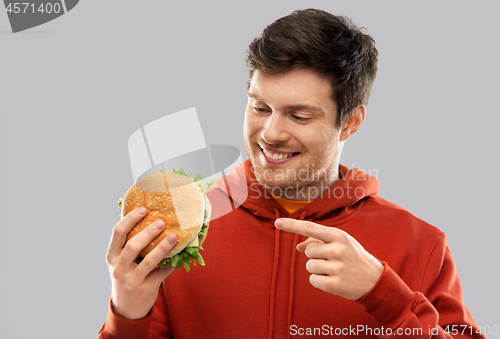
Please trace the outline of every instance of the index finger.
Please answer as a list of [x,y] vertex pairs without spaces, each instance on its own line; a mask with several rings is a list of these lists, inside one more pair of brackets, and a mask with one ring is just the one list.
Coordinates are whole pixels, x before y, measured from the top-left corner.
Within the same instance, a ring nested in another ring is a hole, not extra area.
[[309,221],[292,219],[288,218],[280,218],[275,221],[275,227],[281,230],[285,231],[299,234],[305,236],[314,238],[322,241],[326,243],[332,243],[335,239],[335,228],[325,226],[314,223]]
[[109,245],[108,254],[112,256],[120,255],[118,254],[123,248],[125,244],[127,235],[136,224],[145,216],[147,211],[145,207],[141,207],[134,210],[129,213],[120,221],[116,225],[113,230]]

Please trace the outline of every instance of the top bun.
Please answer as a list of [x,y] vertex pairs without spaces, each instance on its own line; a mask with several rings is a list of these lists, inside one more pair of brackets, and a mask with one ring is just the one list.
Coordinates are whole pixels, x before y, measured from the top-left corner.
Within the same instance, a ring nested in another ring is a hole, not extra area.
[[171,173],[161,173],[149,174],[138,180],[127,192],[122,203],[122,218],[136,208],[143,207],[147,208],[147,214],[130,232],[127,236],[127,241],[137,234],[153,222],[159,219],[164,220],[166,228],[147,246],[140,252],[139,257],[144,257],[153,249],[170,233],[176,233],[178,242],[173,249],[166,257],[172,257],[181,251],[198,236],[205,218],[205,198],[199,187],[191,178]]

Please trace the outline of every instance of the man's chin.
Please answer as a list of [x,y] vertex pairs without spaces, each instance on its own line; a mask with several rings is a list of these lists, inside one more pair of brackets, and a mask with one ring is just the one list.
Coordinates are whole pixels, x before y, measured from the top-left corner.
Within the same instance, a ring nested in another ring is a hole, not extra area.
[[300,183],[294,178],[290,178],[284,177],[274,178],[269,176],[269,172],[263,173],[256,171],[255,174],[258,183],[268,191],[278,196],[282,196],[284,191],[294,191],[305,185],[305,183]]
[[295,169],[273,168],[267,164],[262,164],[257,158],[253,162],[251,158],[252,165],[256,179],[263,187],[269,190],[275,187],[285,188],[290,186],[294,186],[296,182],[296,178],[294,177]]

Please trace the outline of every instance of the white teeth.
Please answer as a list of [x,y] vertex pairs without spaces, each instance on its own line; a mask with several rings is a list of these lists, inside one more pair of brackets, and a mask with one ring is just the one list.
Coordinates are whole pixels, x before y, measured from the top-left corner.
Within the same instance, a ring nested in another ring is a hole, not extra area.
[[271,153],[267,151],[263,150],[264,153],[267,157],[278,160],[285,159],[290,157],[294,154],[292,153],[287,154],[283,153]]

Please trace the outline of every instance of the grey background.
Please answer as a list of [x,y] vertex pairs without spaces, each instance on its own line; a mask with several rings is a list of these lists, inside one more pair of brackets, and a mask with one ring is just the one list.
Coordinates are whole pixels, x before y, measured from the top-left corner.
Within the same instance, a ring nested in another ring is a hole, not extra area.
[[299,8],[315,7],[351,17],[375,38],[380,54],[379,71],[363,128],[347,142],[341,160],[346,166],[376,171],[381,182],[380,195],[397,203],[446,232],[463,285],[466,303],[479,325],[499,326],[498,219],[498,137],[499,111],[497,106],[500,50],[498,46],[497,2],[422,1],[418,2],[380,1],[192,2],[108,0],[80,2],[71,12],[53,21],[23,33],[11,34],[5,11],[0,9],[0,153],[1,157],[0,302],[0,338],[93,338],[106,318],[110,283],[104,258],[111,230],[120,217],[116,201],[132,182],[127,150],[127,138],[139,127],[165,115],[196,106],[208,144],[229,144],[242,148],[241,134],[246,95],[245,51],[250,41],[274,20]]

